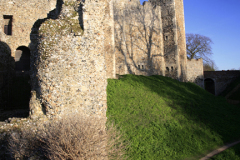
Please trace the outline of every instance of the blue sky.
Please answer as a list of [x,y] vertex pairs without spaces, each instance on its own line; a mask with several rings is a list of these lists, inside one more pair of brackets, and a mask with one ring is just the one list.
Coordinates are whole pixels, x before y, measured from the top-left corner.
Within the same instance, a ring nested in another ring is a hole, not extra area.
[[[240,0],[183,0],[184,4],[185,24],[185,29],[186,33],[200,34],[211,38],[214,44],[212,44],[212,50],[213,54],[211,58],[216,64],[219,70],[226,70],[235,68],[236,69],[240,69]],[[141,3],[146,0],[140,0]]]

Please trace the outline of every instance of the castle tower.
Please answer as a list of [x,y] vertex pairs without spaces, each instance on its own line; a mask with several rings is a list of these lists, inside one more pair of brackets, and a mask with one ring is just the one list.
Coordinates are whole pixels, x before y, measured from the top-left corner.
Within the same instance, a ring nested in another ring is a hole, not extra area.
[[162,37],[161,6],[154,6],[149,2],[145,2],[142,6],[138,0],[124,0],[122,1],[114,0],[113,6],[114,10],[114,25],[115,55],[115,61],[116,65],[115,72],[120,75],[127,74],[146,75],[144,76],[157,75],[164,75],[164,67]]
[[187,64],[186,48],[185,31],[184,12],[183,5],[183,0],[148,0],[152,3],[161,6],[161,13],[163,32],[164,56],[165,54],[166,76],[171,76],[169,77],[180,79],[181,81],[185,81],[186,77]]
[[31,63],[33,67],[32,69],[31,76],[32,96],[30,102],[30,117],[35,118],[45,115],[50,118],[55,116],[60,117],[65,114],[78,113],[83,113],[90,116],[95,115],[101,117],[106,118],[107,102],[106,104],[107,96],[106,92],[107,84],[106,74],[105,55],[106,55],[105,48],[111,41],[105,37],[106,32],[111,28],[105,18],[110,15],[109,8],[109,4],[110,0],[90,1],[63,0],[60,7],[59,14],[56,19],[46,19],[43,21],[38,29],[39,34],[37,39],[32,39],[32,48]]

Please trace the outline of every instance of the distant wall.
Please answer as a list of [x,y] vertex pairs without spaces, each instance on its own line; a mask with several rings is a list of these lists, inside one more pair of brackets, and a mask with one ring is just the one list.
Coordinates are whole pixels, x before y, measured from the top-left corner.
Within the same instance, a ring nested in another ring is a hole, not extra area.
[[150,2],[145,2],[142,6],[138,0],[131,0],[133,1],[125,0],[121,1],[117,0],[114,0],[113,6],[114,8],[114,22],[115,52],[116,64],[115,66],[116,74],[132,74],[149,76],[154,74],[163,75],[165,71],[163,55],[162,31],[161,12],[161,7],[159,6],[154,7]]
[[[55,8],[57,0],[41,0],[37,1],[27,0],[1,0],[0,7],[0,33],[1,31],[0,37],[1,41],[3,41],[8,44],[11,49],[11,53],[12,57],[15,57],[15,53],[17,48],[20,46],[25,46],[29,47],[30,39],[30,33],[31,33],[34,22],[38,20],[39,19],[47,17],[47,13]],[[11,35],[8,35],[4,33],[4,26],[8,25],[8,23],[11,27]],[[13,20],[9,21],[3,16],[10,16]]]
[[203,67],[203,62],[202,58],[200,59],[195,60],[197,59],[195,59],[187,60],[187,80],[196,84],[203,88],[204,88],[204,84]]
[[213,80],[214,81],[215,89],[215,95],[218,95],[225,90],[227,86],[237,78],[240,77],[240,71],[204,71],[204,79],[208,79],[209,78]]

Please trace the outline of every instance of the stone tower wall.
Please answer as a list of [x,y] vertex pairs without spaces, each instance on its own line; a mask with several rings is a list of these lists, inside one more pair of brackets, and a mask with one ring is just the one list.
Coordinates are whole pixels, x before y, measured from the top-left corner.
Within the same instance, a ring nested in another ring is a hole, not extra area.
[[140,4],[139,0],[134,0],[130,1],[127,0],[123,1],[115,1],[114,6],[114,15],[115,43],[116,65],[116,74],[126,74],[147,75],[160,74],[162,75],[164,63],[162,54],[163,54],[162,36],[161,21],[161,9],[160,5],[155,8],[148,2],[144,2],[144,6]]
[[[177,34],[178,53],[179,57],[179,77],[184,81],[185,81],[187,77],[186,78],[187,64],[186,47],[185,29],[184,13],[183,0],[176,0],[175,3],[176,20]],[[202,67],[198,68],[201,69],[201,68]],[[197,63],[196,65],[198,65]]]
[[166,76],[167,76],[184,81],[186,80],[187,60],[186,55],[185,32],[184,17],[183,0],[148,0],[152,3],[161,6],[162,10],[162,19],[163,33],[164,55],[166,68],[165,72]]
[[114,48],[115,50],[114,33],[114,25],[113,4],[113,0],[109,1],[105,4],[105,15],[104,19],[105,19],[104,25],[105,23],[104,31],[104,35],[105,39],[104,44],[105,53],[106,69],[106,74],[107,78],[115,78],[116,74],[115,69],[116,62],[115,64],[115,55]]
[[30,114],[32,118],[39,117],[45,113],[48,117],[59,116],[65,114],[81,112],[87,115],[96,115],[106,117],[106,111],[107,107],[106,100],[106,93],[107,81],[106,77],[105,52],[104,46],[105,42],[104,32],[106,28],[106,22],[104,19],[106,11],[105,11],[108,0],[88,0],[80,6],[79,1],[72,1],[63,1],[60,14],[57,19],[47,19],[41,24],[37,41],[33,39],[33,43],[38,43],[38,45],[31,45],[36,47],[32,53],[32,66],[36,66],[32,71],[31,77],[32,81],[32,97],[30,103]]
[[161,16],[162,20],[163,36],[164,53],[165,69],[165,75],[169,77],[175,78],[175,79],[179,78],[179,60],[178,49],[177,38],[176,21],[175,0],[148,0],[152,3],[158,5],[156,6],[161,6]]

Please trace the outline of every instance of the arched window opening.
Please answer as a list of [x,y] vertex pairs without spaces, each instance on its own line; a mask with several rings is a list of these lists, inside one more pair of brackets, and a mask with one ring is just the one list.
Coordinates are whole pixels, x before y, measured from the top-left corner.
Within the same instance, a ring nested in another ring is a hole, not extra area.
[[24,46],[19,46],[21,47],[18,47],[15,53],[15,71],[29,71],[30,69],[30,50],[29,48]]
[[169,69],[170,68],[166,67],[166,71],[169,71]]
[[214,96],[215,94],[215,84],[214,80],[213,80],[209,78],[208,78],[204,80],[205,88],[205,90],[213,94]]

